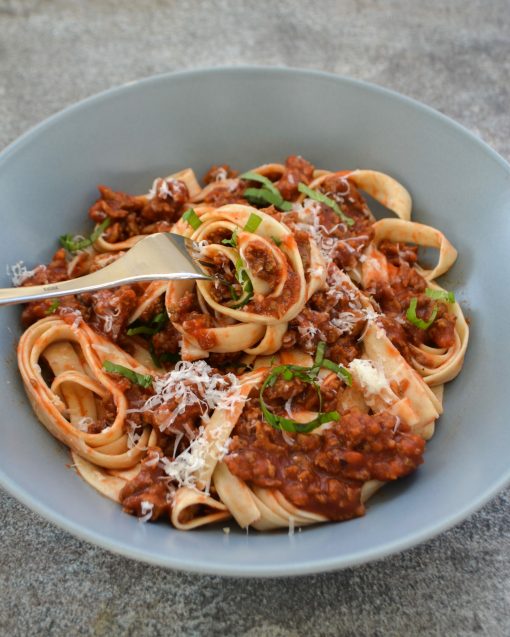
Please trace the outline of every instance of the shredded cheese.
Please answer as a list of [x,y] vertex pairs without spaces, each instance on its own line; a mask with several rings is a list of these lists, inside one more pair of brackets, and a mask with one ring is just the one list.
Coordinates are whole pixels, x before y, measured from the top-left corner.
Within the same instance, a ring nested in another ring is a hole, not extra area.
[[151,200],[158,196],[161,199],[167,199],[168,197],[172,197],[172,193],[169,188],[169,184],[175,185],[178,181],[174,179],[168,179],[156,178],[153,183],[147,195],[147,199]]
[[155,394],[149,398],[141,408],[128,410],[128,412],[141,412],[152,411],[158,407],[172,401],[176,404],[171,414],[164,424],[166,430],[190,405],[199,405],[204,419],[208,419],[208,411],[221,407],[225,409],[231,409],[242,399],[240,395],[240,383],[235,374],[231,373],[224,375],[213,373],[211,368],[204,360],[193,361],[181,361],[176,364],[175,368],[163,376],[154,380],[153,387]]
[[179,487],[195,488],[197,472],[205,465],[206,457],[209,449],[209,445],[204,433],[204,429],[200,428],[198,436],[191,442],[189,447],[173,460],[164,457],[160,459],[160,466],[171,480],[177,483]]
[[93,423],[94,422],[92,418],[88,416],[84,416],[86,417],[83,417],[75,423],[75,426],[78,430],[83,432],[88,433],[89,425]]
[[13,286],[18,287],[27,279],[34,275],[37,269],[29,270],[25,266],[23,261],[20,261],[15,264],[11,266],[7,265],[6,269],[7,275],[11,280]]
[[297,328],[300,336],[306,340],[310,340],[314,338],[318,334],[320,334],[320,330],[314,325],[309,321],[307,325],[299,324]]
[[132,421],[128,420],[126,423],[127,445],[129,449],[133,448],[137,445],[141,438],[141,434],[136,431],[138,429],[138,425]]
[[373,361],[366,359],[354,359],[349,365],[349,370],[362,389],[369,395],[379,395],[383,399],[392,393],[389,383],[382,370],[377,368]]
[[351,312],[341,312],[338,316],[331,319],[331,324],[338,329],[339,329],[341,334],[345,334],[351,332],[354,326],[359,319]]
[[148,501],[142,500],[140,507],[140,511],[142,515],[138,518],[139,522],[144,523],[151,519],[154,506],[154,504]]

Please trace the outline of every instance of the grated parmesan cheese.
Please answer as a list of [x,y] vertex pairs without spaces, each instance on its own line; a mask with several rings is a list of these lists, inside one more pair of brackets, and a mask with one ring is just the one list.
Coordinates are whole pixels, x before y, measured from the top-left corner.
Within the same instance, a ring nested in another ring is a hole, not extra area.
[[6,268],[7,275],[11,280],[13,286],[18,287],[27,279],[34,275],[37,268],[30,270],[27,269],[23,261],[20,261],[15,264],[11,266],[7,265]]
[[314,338],[318,334],[320,334],[320,330],[308,320],[308,325],[299,324],[297,327],[300,336],[306,340],[310,340]]
[[136,431],[138,429],[138,425],[132,421],[128,420],[126,423],[127,427],[126,430],[127,438],[127,445],[128,449],[132,449],[137,445],[141,438],[141,434]]
[[331,319],[331,324],[341,331],[339,332],[342,334],[350,333],[356,323],[359,319],[351,312],[342,312],[336,317]]
[[172,197],[172,193],[169,188],[169,184],[175,185],[178,181],[174,179],[168,179],[156,178],[153,183],[147,195],[147,197],[150,201],[156,197],[163,199],[167,199],[169,196]]
[[364,359],[354,359],[348,366],[349,370],[363,390],[370,394],[376,394],[384,398],[384,394],[392,393],[389,383],[382,370],[377,368],[373,361]]
[[154,504],[148,501],[142,500],[141,502],[140,511],[142,515],[138,519],[138,521],[144,523],[151,519],[154,506]]
[[145,467],[154,467],[158,465],[160,458],[159,454],[158,453],[154,451],[150,451],[147,456],[144,460],[144,463]]
[[190,443],[189,447],[173,460],[164,457],[160,459],[160,466],[171,480],[177,483],[179,487],[195,488],[197,472],[204,467],[209,447],[208,442],[204,435],[204,429],[200,428],[198,436]]
[[75,426],[78,430],[83,432],[88,433],[88,429],[90,424],[94,422],[92,418],[88,416],[84,416],[86,417],[83,417],[75,423]]
[[200,406],[204,418],[208,419],[208,410],[213,410],[219,407],[230,410],[243,399],[240,394],[240,383],[235,374],[231,373],[224,375],[213,373],[211,367],[203,360],[196,361],[181,361],[176,364],[175,368],[162,377],[155,379],[153,386],[155,394],[149,398],[141,408],[131,409],[127,413],[152,411],[156,408],[171,401],[175,401],[176,406],[169,418],[164,422],[165,429],[172,425],[178,416],[184,413],[187,407],[195,404]]

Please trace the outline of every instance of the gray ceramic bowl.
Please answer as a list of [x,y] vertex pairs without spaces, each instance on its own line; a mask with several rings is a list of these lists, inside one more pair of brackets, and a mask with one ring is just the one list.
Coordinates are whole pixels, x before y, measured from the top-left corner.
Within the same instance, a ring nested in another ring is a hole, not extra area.
[[19,333],[17,308],[2,309],[2,333],[0,481],[6,489],[34,510],[79,537],[135,559],[169,567],[218,574],[264,576],[291,575],[335,569],[381,557],[423,541],[457,523],[493,496],[510,478],[510,429],[507,415],[510,341],[508,337],[510,262],[507,255],[510,223],[510,166],[482,142],[455,123],[421,104],[378,87],[322,73],[281,69],[233,68],[195,71],[154,77],[100,94],[63,111],[24,135],[0,155],[0,200],[2,204],[2,260],[8,265],[22,259],[30,266],[49,259],[60,233],[82,229],[87,208],[94,201],[98,182],[132,192],[145,191],[154,177],[191,165],[200,176],[213,162],[226,162],[241,170],[269,161],[282,160],[287,154],[300,153],[320,167],[339,169],[363,167],[389,172],[407,186],[414,198],[415,219],[441,228],[461,253],[445,284],[454,287],[472,322],[472,335],[464,371],[446,390],[445,413],[426,452],[426,463],[413,477],[386,488],[369,503],[367,516],[353,521],[310,528],[294,535],[233,532],[227,536],[219,528],[182,533],[165,524],[141,524],[92,490],[68,466],[69,454],[35,419],[22,391],[12,350]]

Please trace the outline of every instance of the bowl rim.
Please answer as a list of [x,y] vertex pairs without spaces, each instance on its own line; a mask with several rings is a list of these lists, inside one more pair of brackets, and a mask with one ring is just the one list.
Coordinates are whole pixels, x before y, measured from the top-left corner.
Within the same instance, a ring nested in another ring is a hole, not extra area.
[[[0,468],[0,485],[11,495],[44,518],[78,538],[125,557],[162,567],[203,574],[237,577],[285,577],[332,571],[382,559],[392,554],[403,551],[434,537],[458,524],[478,510],[510,483],[510,465],[508,470],[469,503],[456,512],[403,538],[387,542],[371,549],[364,549],[350,555],[333,558],[303,560],[296,564],[275,567],[253,564],[248,567],[235,563],[194,563],[175,555],[166,554],[157,556],[134,547],[122,540],[113,541],[101,534],[72,521],[36,499],[29,491],[19,485]],[[116,85],[70,104],[32,126],[0,151],[0,170],[10,157],[35,140],[48,129],[76,112],[109,99],[114,95],[121,95],[134,89],[138,90],[143,86],[169,81],[181,77],[197,77],[214,74],[258,74],[289,75],[328,80],[359,88],[397,100],[456,130],[468,138],[489,158],[494,161],[510,176],[510,164],[481,138],[461,124],[433,108],[413,98],[371,82],[320,70],[281,66],[259,65],[222,65],[159,73]]]

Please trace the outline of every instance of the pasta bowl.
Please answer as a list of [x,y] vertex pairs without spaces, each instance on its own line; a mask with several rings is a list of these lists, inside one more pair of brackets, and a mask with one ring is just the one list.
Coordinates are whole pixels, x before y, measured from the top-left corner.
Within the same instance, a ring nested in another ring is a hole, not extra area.
[[454,288],[471,322],[471,340],[462,374],[448,386],[435,436],[428,444],[424,464],[414,475],[386,488],[370,500],[366,516],[347,522],[304,528],[301,532],[245,533],[228,524],[181,532],[163,523],[141,524],[90,488],[69,466],[69,453],[37,422],[22,387],[13,351],[20,334],[17,309],[2,309],[2,445],[0,449],[0,481],[7,490],[37,512],[81,538],[132,558],[163,566],[199,572],[241,576],[282,576],[332,570],[376,559],[419,543],[454,525],[482,505],[510,480],[510,433],[504,413],[505,380],[509,371],[509,343],[505,330],[510,301],[500,290],[510,274],[506,252],[509,237],[510,167],[496,153],[456,123],[417,102],[375,86],[319,72],[261,68],[230,68],[193,71],[153,77],[99,94],[57,114],[24,135],[0,155],[0,189],[6,234],[1,250],[7,266],[22,260],[30,267],[49,260],[57,235],[82,226],[83,213],[95,201],[95,186],[103,182],[118,190],[144,192],[155,175],[170,174],[190,165],[199,176],[213,163],[227,163],[241,170],[299,153],[323,169],[369,168],[393,175],[413,196],[414,219],[440,229],[456,247],[460,256],[442,284]]

